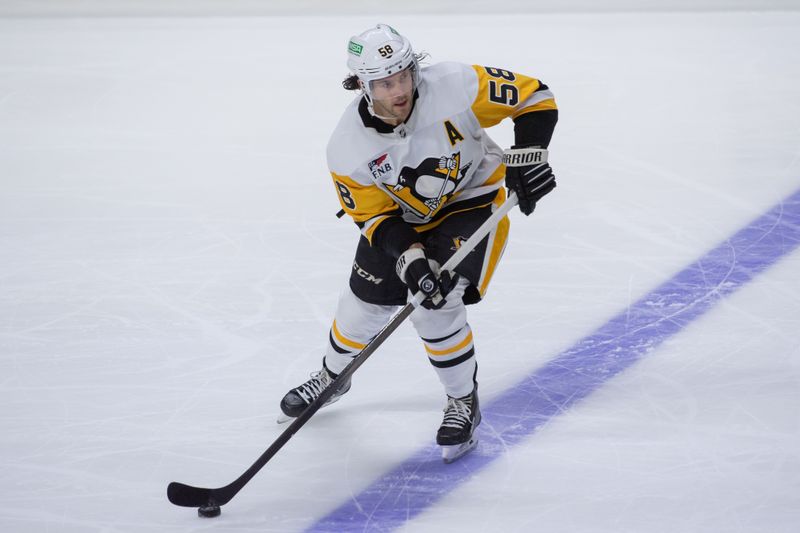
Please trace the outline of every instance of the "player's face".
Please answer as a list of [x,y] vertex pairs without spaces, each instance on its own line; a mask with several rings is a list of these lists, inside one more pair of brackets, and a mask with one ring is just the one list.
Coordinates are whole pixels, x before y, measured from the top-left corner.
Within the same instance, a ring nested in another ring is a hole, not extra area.
[[373,107],[377,115],[390,118],[394,125],[398,125],[406,120],[410,114],[413,103],[413,74],[410,69],[406,69],[388,77],[370,82],[370,87],[373,103]]

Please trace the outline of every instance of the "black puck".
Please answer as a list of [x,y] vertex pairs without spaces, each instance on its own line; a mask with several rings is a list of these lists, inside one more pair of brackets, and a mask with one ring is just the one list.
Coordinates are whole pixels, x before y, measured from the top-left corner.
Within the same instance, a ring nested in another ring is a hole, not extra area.
[[220,506],[216,505],[206,505],[198,508],[198,514],[200,517],[211,518],[219,516],[221,514],[221,510]]

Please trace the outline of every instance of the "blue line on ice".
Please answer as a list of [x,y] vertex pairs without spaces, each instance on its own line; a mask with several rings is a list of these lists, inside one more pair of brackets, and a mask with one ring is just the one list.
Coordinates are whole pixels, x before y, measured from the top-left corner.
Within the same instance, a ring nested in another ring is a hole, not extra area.
[[434,445],[424,447],[348,501],[312,525],[308,530],[315,532],[368,531],[391,531],[405,524],[502,455],[507,448],[523,441],[549,420],[589,395],[613,377],[628,368],[710,309],[718,302],[753,279],[758,274],[798,247],[800,243],[800,189],[689,266],[611,319],[596,331],[583,339],[482,407],[484,421],[478,430],[480,441],[477,449],[453,464],[443,465],[438,447]]

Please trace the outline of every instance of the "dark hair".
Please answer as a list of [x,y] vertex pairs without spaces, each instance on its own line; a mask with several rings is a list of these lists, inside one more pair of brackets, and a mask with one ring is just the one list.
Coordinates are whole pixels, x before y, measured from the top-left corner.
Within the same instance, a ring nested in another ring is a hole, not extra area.
[[[354,74],[350,74],[342,81],[342,85],[345,90],[353,91],[361,89],[361,87],[358,76]],[[418,64],[422,64],[430,55],[426,52],[422,52],[414,55],[416,60]]]
[[352,74],[346,77],[342,82],[343,89],[352,91],[360,89],[360,85],[358,75]]

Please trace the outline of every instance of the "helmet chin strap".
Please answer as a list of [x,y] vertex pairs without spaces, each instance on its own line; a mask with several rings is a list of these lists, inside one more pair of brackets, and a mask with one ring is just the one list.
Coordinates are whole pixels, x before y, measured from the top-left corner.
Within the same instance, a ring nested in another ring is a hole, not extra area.
[[374,116],[382,120],[389,120],[393,121],[395,120],[399,120],[398,117],[394,117],[384,116],[377,113],[374,108],[373,103],[371,98],[367,97],[368,104],[367,107],[369,112]]
[[395,116],[386,116],[382,115],[375,111],[374,106],[373,100],[369,93],[364,89],[362,84],[362,91],[367,101],[367,108],[370,114],[375,117],[382,120],[387,121],[387,120],[392,121],[399,120],[399,118]]

